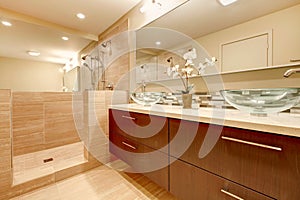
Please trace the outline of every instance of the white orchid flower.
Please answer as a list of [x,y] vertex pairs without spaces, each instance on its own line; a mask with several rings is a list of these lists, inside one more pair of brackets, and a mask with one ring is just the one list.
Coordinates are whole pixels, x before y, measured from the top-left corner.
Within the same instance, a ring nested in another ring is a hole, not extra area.
[[179,73],[178,72],[174,72],[173,74],[173,78],[177,78],[179,75]]
[[185,73],[187,73],[189,76],[193,70],[193,68],[189,67],[185,67],[187,68],[182,68],[182,72]]
[[197,58],[197,53],[195,48],[192,48],[192,49],[188,51],[188,52],[183,55],[183,58],[186,60],[192,60]]
[[215,63],[217,59],[214,57],[213,57],[210,59],[205,58],[205,62],[207,65],[208,66],[214,66]]
[[186,62],[185,66],[188,66],[193,64],[193,61],[191,60],[186,60]]

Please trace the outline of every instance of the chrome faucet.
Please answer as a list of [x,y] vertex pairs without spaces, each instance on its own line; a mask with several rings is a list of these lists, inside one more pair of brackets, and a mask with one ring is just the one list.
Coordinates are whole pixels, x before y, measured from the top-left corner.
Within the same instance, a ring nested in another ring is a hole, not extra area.
[[141,87],[143,94],[146,90],[146,85],[145,81],[142,81],[142,83]]
[[283,76],[286,78],[290,77],[292,74],[296,73],[300,73],[300,68],[296,68],[298,69],[290,69],[285,72]]

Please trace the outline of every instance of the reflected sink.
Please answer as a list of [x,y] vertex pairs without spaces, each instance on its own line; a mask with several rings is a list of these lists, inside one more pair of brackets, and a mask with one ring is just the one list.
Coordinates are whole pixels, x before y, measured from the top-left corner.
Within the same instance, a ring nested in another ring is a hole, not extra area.
[[163,95],[163,93],[159,92],[136,92],[131,94],[131,98],[134,99],[132,100],[138,104],[146,106],[150,106],[155,104],[159,102]]
[[270,89],[252,89],[230,90],[221,90],[220,92],[226,101],[228,103],[234,107],[242,111],[247,112],[253,115],[261,116],[265,116],[269,113],[277,113],[289,109],[294,106],[299,102],[300,90],[299,88],[274,88]]

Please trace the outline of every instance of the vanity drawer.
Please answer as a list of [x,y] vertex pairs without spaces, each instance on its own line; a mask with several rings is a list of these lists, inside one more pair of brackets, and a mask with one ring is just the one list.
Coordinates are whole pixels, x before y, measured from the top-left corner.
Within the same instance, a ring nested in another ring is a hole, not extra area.
[[231,200],[271,200],[272,198],[266,196],[258,193],[227,180],[219,177],[208,172],[191,165],[178,160],[171,164],[170,169],[170,192],[176,196],[180,200]]
[[160,150],[168,154],[168,147],[167,149],[168,141],[168,122],[167,118],[151,115],[137,113],[110,109],[109,112],[109,133],[119,134],[139,143],[155,149],[162,149]]
[[129,172],[138,173],[142,173],[153,181],[167,190],[168,190],[168,179],[169,175],[168,170],[168,163],[169,165],[168,155],[164,153],[146,146],[138,143],[127,138],[122,135],[116,134],[110,134],[109,136],[110,142],[109,146],[110,152],[120,159],[127,163],[130,167]]
[[[178,144],[173,144],[170,142],[170,155],[176,155],[182,160],[240,184],[271,197],[282,200],[300,199],[300,172],[299,168],[300,160],[300,140],[296,138],[255,131],[236,128],[224,127],[220,134],[221,126],[207,124],[188,121],[183,121],[172,119],[170,121],[170,139],[171,141],[178,134],[189,127],[198,127],[197,133],[194,140],[188,149],[182,156],[178,156]],[[203,158],[198,157],[201,146],[208,146],[214,140],[210,139],[218,137],[214,146],[210,152]],[[207,137],[211,136],[208,143],[204,142]],[[207,133],[208,128],[211,132]]]

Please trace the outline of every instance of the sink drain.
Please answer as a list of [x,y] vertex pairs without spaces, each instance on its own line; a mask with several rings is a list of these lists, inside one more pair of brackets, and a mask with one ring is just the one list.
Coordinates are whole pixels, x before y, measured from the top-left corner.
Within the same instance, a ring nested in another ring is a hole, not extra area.
[[43,162],[45,163],[50,162],[54,160],[53,158],[47,158],[49,159],[44,159]]

